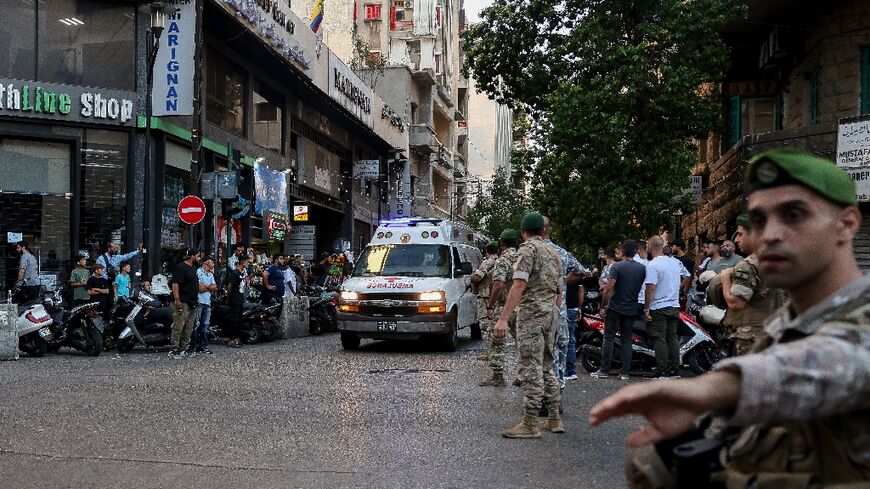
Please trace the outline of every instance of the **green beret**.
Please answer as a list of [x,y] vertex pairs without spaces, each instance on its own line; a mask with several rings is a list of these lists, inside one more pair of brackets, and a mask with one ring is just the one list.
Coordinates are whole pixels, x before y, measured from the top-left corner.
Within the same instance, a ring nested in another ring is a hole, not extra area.
[[530,212],[525,214],[521,222],[521,230],[535,230],[544,228],[545,222],[543,216],[539,213],[535,212]]
[[828,200],[845,205],[857,205],[856,189],[855,184],[851,177],[832,162],[795,148],[784,148],[763,152],[750,160],[746,175],[745,184],[747,194],[763,189],[792,184],[802,185],[815,191]]
[[736,221],[737,225],[742,227],[746,229],[751,229],[751,226],[748,214],[744,213],[742,213],[737,217]]
[[508,228],[504,230],[501,234],[499,240],[516,241],[520,239],[520,234],[516,230]]
[[498,247],[499,243],[496,241],[494,240],[487,243],[487,247]]

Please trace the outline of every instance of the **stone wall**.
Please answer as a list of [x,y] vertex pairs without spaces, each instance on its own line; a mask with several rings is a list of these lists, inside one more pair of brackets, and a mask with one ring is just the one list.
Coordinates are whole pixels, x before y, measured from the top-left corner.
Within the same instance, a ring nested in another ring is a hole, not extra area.
[[18,347],[18,336],[17,323],[18,317],[16,304],[0,304],[0,360],[17,360],[19,352]]

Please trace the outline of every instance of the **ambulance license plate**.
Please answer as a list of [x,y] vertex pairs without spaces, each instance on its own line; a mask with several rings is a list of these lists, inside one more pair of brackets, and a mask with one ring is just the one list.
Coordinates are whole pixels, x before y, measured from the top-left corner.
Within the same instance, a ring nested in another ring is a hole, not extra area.
[[387,331],[392,332],[396,331],[397,325],[397,321],[379,321],[377,324],[377,331]]

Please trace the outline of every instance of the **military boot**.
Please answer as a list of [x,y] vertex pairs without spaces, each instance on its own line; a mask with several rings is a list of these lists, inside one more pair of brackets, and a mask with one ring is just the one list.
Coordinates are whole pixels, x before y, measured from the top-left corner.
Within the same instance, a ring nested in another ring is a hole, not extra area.
[[559,405],[554,404],[549,407],[548,412],[548,417],[545,423],[544,428],[549,431],[555,433],[565,433],[565,428],[560,416]]
[[502,436],[506,438],[539,438],[541,435],[537,422],[537,418],[533,415],[525,414],[522,421],[517,425],[511,428],[507,428],[502,432]]
[[505,380],[503,374],[499,373],[493,373],[492,377],[489,379],[480,383],[479,382],[479,386],[505,386]]

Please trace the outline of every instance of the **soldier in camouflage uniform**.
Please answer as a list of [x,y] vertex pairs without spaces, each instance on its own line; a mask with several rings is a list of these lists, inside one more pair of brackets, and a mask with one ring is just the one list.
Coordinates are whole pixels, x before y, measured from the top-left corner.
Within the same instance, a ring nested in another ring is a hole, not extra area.
[[[492,277],[493,281],[489,301],[486,307],[487,316],[491,321],[500,316],[513,282],[513,268],[517,255],[516,249],[520,237],[517,231],[510,229],[505,229],[500,236],[500,243],[501,253],[494,266]],[[480,383],[480,386],[505,386],[504,376],[506,341],[506,336],[497,336],[490,334],[489,362],[493,373],[492,378]],[[515,325],[516,313],[509,315],[508,325],[511,335],[515,337]]]
[[759,349],[766,342],[767,336],[763,329],[763,322],[782,305],[780,290],[768,287],[758,272],[758,258],[755,254],[755,246],[748,215],[742,213],[738,218],[737,240],[741,250],[749,255],[734,267],[724,270],[720,274],[723,295],[728,307],[724,322],[729,331],[734,348],[733,355],[739,356]]
[[748,206],[760,272],[769,285],[787,290],[790,301],[764,323],[772,344],[758,353],[728,359],[717,364],[714,372],[692,379],[668,380],[628,387],[598,404],[589,415],[593,426],[616,416],[640,414],[650,423],[629,436],[628,445],[639,448],[629,460],[627,475],[635,487],[674,487],[673,478],[650,444],[676,436],[693,426],[698,415],[709,412],[717,416],[738,433],[723,432],[725,466],[711,475],[730,489],[821,489],[870,487],[870,300],[870,276],[862,275],[854,255],[853,240],[863,220],[857,205],[854,181],[844,171],[825,160],[792,148],[764,152],[751,160],[747,172]]
[[542,405],[547,407],[549,415],[544,428],[555,433],[561,433],[565,430],[559,412],[560,390],[552,368],[554,351],[553,315],[560,299],[561,269],[561,260],[557,253],[543,241],[544,218],[538,213],[527,213],[521,223],[524,241],[518,250],[513,273],[513,285],[504,308],[493,331],[494,336],[504,337],[507,332],[507,321],[518,305],[516,342],[518,355],[518,375],[524,395],[524,418],[517,426],[504,430],[502,436],[509,438],[535,438],[541,436],[537,422],[538,413]]
[[[486,257],[472,274],[471,279],[472,284],[477,297],[477,313],[476,317],[480,328],[485,346],[489,349],[490,336],[489,331],[491,324],[491,319],[488,318],[486,310],[489,298],[491,286],[493,268],[498,255],[498,242],[492,241],[485,247]],[[481,360],[489,360],[489,353],[484,353],[478,358]]]

